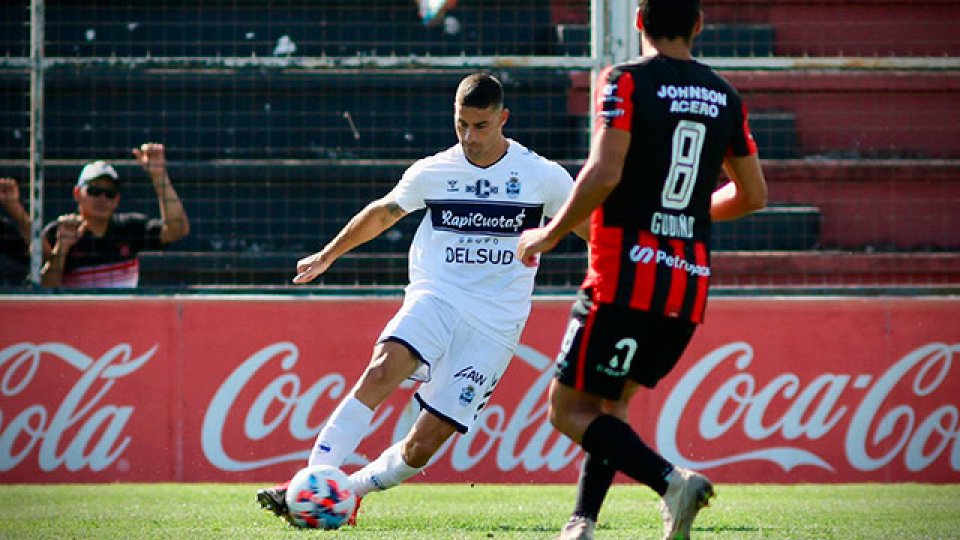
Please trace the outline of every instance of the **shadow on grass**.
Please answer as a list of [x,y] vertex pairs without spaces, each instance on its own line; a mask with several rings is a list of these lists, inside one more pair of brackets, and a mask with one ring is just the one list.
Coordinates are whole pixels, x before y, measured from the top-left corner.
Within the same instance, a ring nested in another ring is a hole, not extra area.
[[502,524],[492,528],[477,528],[477,530],[488,529],[492,531],[507,532],[552,532],[554,533],[558,531],[560,526],[532,525],[514,525]]
[[761,529],[755,526],[721,526],[699,527],[695,526],[691,528],[695,531],[719,533],[732,532],[759,532]]

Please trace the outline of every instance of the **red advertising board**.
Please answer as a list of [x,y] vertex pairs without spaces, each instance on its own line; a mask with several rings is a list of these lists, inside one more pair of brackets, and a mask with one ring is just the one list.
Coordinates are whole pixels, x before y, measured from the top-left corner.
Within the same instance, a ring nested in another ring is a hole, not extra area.
[[[322,422],[365,367],[374,340],[401,300],[305,297],[0,298],[0,476],[2,482],[223,481],[280,481],[303,465]],[[879,481],[960,482],[960,377],[953,361],[960,360],[960,298],[878,298],[716,299],[678,368],[653,391],[641,391],[632,403],[631,420],[646,441],[675,463],[700,469],[719,482],[858,482]],[[537,300],[517,355],[474,430],[453,438],[419,480],[435,482],[575,482],[582,452],[548,425],[546,394],[553,358],[566,321],[570,299]],[[353,468],[403,436],[416,413],[409,385],[376,411],[372,432],[344,467]]]

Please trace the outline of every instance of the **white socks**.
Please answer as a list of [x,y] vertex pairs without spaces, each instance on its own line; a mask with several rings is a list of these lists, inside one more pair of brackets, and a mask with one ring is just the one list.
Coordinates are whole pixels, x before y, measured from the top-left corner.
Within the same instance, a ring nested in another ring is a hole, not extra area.
[[377,490],[382,491],[396,486],[420,472],[426,467],[415,468],[408,465],[402,458],[402,448],[405,441],[401,440],[384,451],[378,458],[349,476],[350,485],[358,498]]
[[350,393],[338,406],[330,416],[318,435],[309,458],[308,465],[322,464],[340,467],[347,458],[352,455],[363,439],[368,433],[374,412]]
[[[308,462],[309,465],[323,464],[338,467],[354,452],[368,432],[374,412],[351,394],[341,402],[331,415],[317,437]],[[402,458],[403,441],[401,440],[387,449],[376,459],[349,476],[350,484],[357,497],[362,497],[373,491],[389,489],[398,485],[424,469],[409,466]]]

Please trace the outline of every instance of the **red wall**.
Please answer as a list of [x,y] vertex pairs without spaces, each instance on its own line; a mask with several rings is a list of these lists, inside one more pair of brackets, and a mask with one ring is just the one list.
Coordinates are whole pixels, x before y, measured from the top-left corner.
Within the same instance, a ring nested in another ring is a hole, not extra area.
[[861,249],[867,246],[882,249],[894,247],[900,250],[916,250],[935,249],[956,251],[960,246],[960,212],[955,211],[960,200],[960,166],[956,162],[920,161],[897,162],[892,160],[858,161],[838,161],[765,161],[763,166],[769,189],[770,200],[779,203],[810,205],[817,207],[822,215],[820,234],[820,245],[829,249]]
[[797,70],[777,72],[723,72],[724,76],[738,89],[750,111],[784,111],[794,114],[802,155],[842,151],[856,151],[867,157],[878,155],[929,158],[951,158],[960,155],[960,112],[955,105],[960,97],[960,78],[953,73],[930,71],[926,72],[896,71],[873,72],[867,71],[842,72],[814,70]]
[[[0,482],[222,481],[279,481],[303,465],[318,427],[366,364],[373,339],[400,303],[398,299],[264,298],[0,298]],[[675,462],[697,467],[722,482],[960,481],[960,379],[954,366],[960,351],[960,300],[955,298],[785,299],[717,299],[712,299],[707,323],[698,333],[679,368],[653,392],[642,392],[633,404],[632,419],[647,441]],[[454,439],[421,480],[436,482],[574,482],[581,456],[577,448],[550,428],[546,418],[545,390],[570,300],[538,300],[515,360],[474,432]],[[375,432],[362,444],[349,469],[402,435],[410,420],[409,388],[377,410]]]
[[950,0],[706,0],[703,4],[707,23],[741,23],[770,24],[774,28],[776,43],[775,53],[779,56],[957,56],[960,52],[960,21],[960,5]]

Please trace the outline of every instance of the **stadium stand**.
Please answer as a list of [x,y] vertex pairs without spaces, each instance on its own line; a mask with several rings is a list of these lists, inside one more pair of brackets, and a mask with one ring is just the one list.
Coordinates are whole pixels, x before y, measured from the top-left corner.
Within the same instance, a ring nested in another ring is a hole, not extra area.
[[704,4],[709,16],[708,23],[721,22],[731,25],[755,25],[770,26],[776,37],[773,53],[778,56],[811,57],[837,56],[859,57],[929,57],[960,56],[960,43],[957,39],[957,26],[953,23],[960,15],[960,5],[950,0],[705,0]]
[[[165,2],[163,6],[131,7],[129,1],[98,2],[94,17],[89,5],[73,2],[48,2],[49,44],[47,54],[51,56],[152,56],[189,57],[272,55],[281,37],[286,36],[295,49],[285,53],[299,56],[412,55],[435,55],[546,54],[551,45],[550,4],[543,0],[520,3],[500,0],[488,3],[491,9],[458,9],[439,25],[423,26],[412,2],[403,3],[411,9],[396,9],[399,2],[387,3],[373,9],[369,4],[347,0],[305,2],[272,0],[269,4],[247,0],[233,2],[229,9],[217,10],[217,19],[209,19],[210,6],[194,2]],[[506,5],[513,9],[498,9]]]
[[[148,69],[82,64],[53,68],[46,76],[46,189],[45,216],[70,210],[69,190],[81,161],[95,157],[123,159],[132,143],[162,139],[172,160],[171,173],[191,217],[192,234],[172,250],[143,257],[143,284],[164,286],[217,285],[280,285],[288,282],[293,260],[315,249],[364,203],[389,189],[410,161],[455,143],[450,117],[450,94],[465,70],[374,71],[314,70]],[[954,208],[960,195],[960,81],[954,71],[846,69],[810,69],[800,63],[791,69],[723,71],[745,97],[770,186],[770,208],[741,221],[716,225],[716,284],[727,286],[943,285],[960,283],[960,218]],[[59,0],[47,2],[47,56],[66,58],[171,56],[189,59],[262,56],[586,55],[591,42],[587,2],[575,0],[460,2],[438,26],[423,26],[414,9],[399,9],[400,0],[374,10],[348,0],[317,2],[273,1],[266,19],[260,2],[239,0],[212,21],[201,4],[168,1],[161,10],[118,0],[99,2],[94,15],[85,5]],[[945,0],[705,0],[708,22],[695,52],[702,57],[759,59],[785,57],[861,56],[869,58],[960,57],[957,25],[942,22],[960,20],[960,6]],[[588,146],[589,72],[501,69],[513,115],[506,134],[563,163],[575,174]],[[408,219],[394,232],[371,243],[337,265],[325,279],[335,284],[396,285],[405,280],[405,251],[416,220]],[[0,174],[26,178],[29,124],[29,76],[13,71],[0,79]],[[583,270],[583,244],[571,239],[545,265],[539,284],[562,287],[578,283]],[[28,10],[6,3],[0,7],[0,56],[28,56]],[[148,186],[131,182],[125,196],[125,209],[154,213]],[[130,178],[142,173],[128,162],[120,165],[120,174]],[[292,50],[277,49],[285,35]]]
[[[927,71],[811,70],[799,63],[794,69],[723,72],[744,95],[751,110],[751,126],[758,143],[770,186],[771,207],[740,222],[717,224],[715,238],[718,285],[869,285],[955,283],[960,279],[956,230],[960,230],[954,207],[960,199],[960,118],[955,104],[960,102],[960,81],[954,72]],[[960,7],[952,2],[903,0],[881,1],[715,0],[706,2],[708,24],[700,38],[696,53],[709,57],[840,56],[947,57],[960,55],[957,26],[943,23],[960,15]],[[584,103],[590,82],[587,74],[572,76],[571,103]]]
[[[925,71],[813,70],[800,68],[789,71],[735,71],[724,74],[743,92],[753,111],[780,111],[792,119],[797,147],[795,156],[761,153],[776,160],[792,157],[801,159],[765,162],[772,202],[789,205],[808,205],[821,213],[818,249],[783,253],[733,251],[718,254],[717,263],[720,284],[881,285],[941,285],[958,282],[960,264],[956,234],[960,227],[953,208],[960,199],[960,127],[956,104],[960,95],[960,81],[953,72]],[[960,15],[960,8],[954,2],[905,0],[804,2],[789,0],[777,2],[717,0],[711,3],[711,18],[732,24],[769,25],[774,34],[773,53],[779,57],[860,56],[868,58],[953,57],[960,55],[956,25],[945,24]],[[757,138],[765,136],[763,127],[756,127]]]
[[[452,126],[452,93],[464,72],[425,74],[416,77],[394,74],[268,73],[251,75],[174,73],[158,77],[149,73],[133,72],[120,81],[70,69],[48,77],[47,92],[49,158],[57,159],[96,154],[122,155],[130,139],[161,138],[184,160],[301,158],[306,159],[412,159],[433,153],[455,142]],[[534,148],[552,148],[566,159],[578,155],[568,112],[564,111],[567,81],[563,75],[545,72],[523,78],[500,72],[510,90],[508,106],[517,111],[510,123],[510,134]],[[160,107],[137,107],[141,99],[149,99]]]

